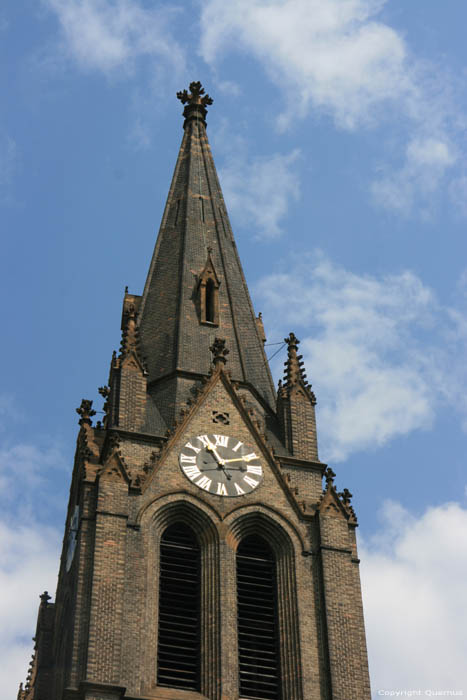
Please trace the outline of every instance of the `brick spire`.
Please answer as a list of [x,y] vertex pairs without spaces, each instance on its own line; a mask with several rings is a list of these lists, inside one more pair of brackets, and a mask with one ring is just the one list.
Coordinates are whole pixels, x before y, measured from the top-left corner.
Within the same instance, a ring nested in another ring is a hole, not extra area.
[[[275,393],[251,301],[231,229],[206,132],[206,107],[213,103],[199,82],[191,82],[189,91],[185,90],[177,95],[184,105],[184,133],[156,245],[138,312],[142,356],[146,358],[148,373],[148,390],[169,426],[187,399],[191,387],[190,380],[196,381],[209,373],[211,361],[210,349],[216,337],[223,337],[229,350],[229,368],[233,380],[248,385],[266,406],[275,407]],[[207,260],[212,268],[211,280],[206,277]]]

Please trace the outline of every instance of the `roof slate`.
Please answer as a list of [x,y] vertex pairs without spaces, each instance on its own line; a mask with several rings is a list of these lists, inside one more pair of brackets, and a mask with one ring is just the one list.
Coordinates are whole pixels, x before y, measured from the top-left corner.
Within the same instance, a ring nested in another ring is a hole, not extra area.
[[[211,363],[210,347],[216,337],[225,338],[229,350],[228,367],[232,374],[232,379],[252,385],[270,408],[275,409],[275,392],[253,308],[237,251],[207,136],[204,119],[192,113],[190,118],[185,121],[183,137],[139,311],[139,323],[142,354],[147,362],[150,393],[158,403],[158,383],[165,395],[168,374],[176,386],[189,373],[207,376]],[[209,253],[219,280],[219,325],[201,323],[198,283]],[[175,385],[173,395],[180,393]]]

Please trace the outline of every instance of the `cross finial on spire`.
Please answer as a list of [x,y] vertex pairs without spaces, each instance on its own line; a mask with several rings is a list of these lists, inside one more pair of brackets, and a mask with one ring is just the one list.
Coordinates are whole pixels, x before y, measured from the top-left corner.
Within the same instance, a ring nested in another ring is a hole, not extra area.
[[189,91],[185,90],[177,92],[177,97],[185,106],[183,113],[184,118],[185,116],[184,128],[192,121],[200,122],[206,126],[206,122],[205,120],[207,112],[206,106],[212,104],[213,102],[212,98],[207,94],[199,81],[190,82]]
[[204,107],[213,103],[212,99],[205,91],[200,81],[192,81],[189,86],[190,93],[185,89],[182,91],[177,92],[177,98],[184,104],[188,103],[191,105],[201,105]]

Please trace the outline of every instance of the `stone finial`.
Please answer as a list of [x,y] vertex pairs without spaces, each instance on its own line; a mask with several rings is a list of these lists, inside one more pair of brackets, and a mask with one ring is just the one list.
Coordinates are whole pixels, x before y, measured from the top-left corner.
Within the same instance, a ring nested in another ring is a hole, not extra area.
[[329,488],[333,485],[335,476],[337,475],[335,473],[329,466],[324,473],[327,488]]
[[341,498],[344,505],[347,507],[350,505],[351,499],[353,495],[346,487],[343,491],[338,494]]
[[82,399],[80,407],[76,408],[76,412],[81,416],[79,422],[81,426],[85,424],[92,425],[91,417],[95,415],[96,411],[92,409],[92,400]]
[[191,122],[193,121],[199,124],[200,122],[206,126],[207,105],[211,105],[213,101],[211,97],[205,93],[204,89],[199,81],[195,82],[191,82],[189,88],[190,92],[184,90],[177,93],[177,97],[185,106],[183,112],[183,116],[185,117],[184,128]]
[[213,362],[215,366],[221,365],[227,362],[227,356],[230,351],[226,347],[226,340],[221,338],[216,337],[213,344],[209,348],[213,356]]
[[105,399],[107,399],[110,394],[110,387],[106,385],[98,388],[98,393]]
[[51,597],[46,590],[44,593],[40,595],[41,604],[47,605],[49,600],[51,599]]
[[189,86],[190,93],[185,89],[182,91],[177,92],[177,98],[184,104],[188,103],[190,105],[200,105],[204,107],[213,103],[212,98],[206,93],[200,81],[192,81]]

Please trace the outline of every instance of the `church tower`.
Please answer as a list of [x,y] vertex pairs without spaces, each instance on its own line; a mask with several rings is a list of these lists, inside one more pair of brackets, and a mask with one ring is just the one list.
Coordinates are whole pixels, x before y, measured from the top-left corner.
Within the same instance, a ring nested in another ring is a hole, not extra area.
[[78,410],[79,428],[56,596],[53,604],[46,592],[41,596],[33,657],[26,685],[20,687],[17,700],[265,700],[370,700],[370,691],[356,539],[356,519],[349,490],[337,491],[334,472],[319,460],[315,416],[316,399],[306,378],[296,336],[288,335],[284,378],[275,391],[264,349],[265,336],[261,317],[254,314],[206,134],[207,107],[213,102],[198,82],[177,95],[184,105],[183,138],[143,295],[126,292],[123,300],[121,351],[112,355],[108,384],[98,389],[104,400],[105,419],[93,425],[92,401],[83,400]]

